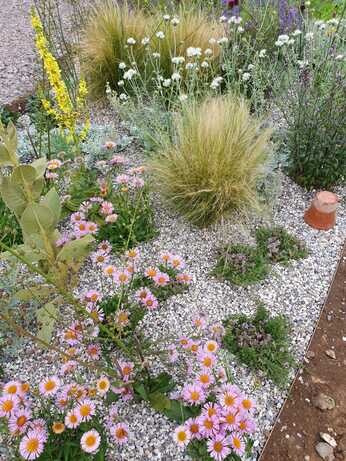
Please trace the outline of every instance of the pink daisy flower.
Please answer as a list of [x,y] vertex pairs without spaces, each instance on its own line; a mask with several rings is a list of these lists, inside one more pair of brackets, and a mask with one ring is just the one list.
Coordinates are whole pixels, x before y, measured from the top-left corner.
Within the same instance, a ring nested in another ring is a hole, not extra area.
[[206,395],[204,390],[203,387],[197,384],[188,384],[186,385],[185,385],[182,391],[182,395],[183,399],[193,405],[198,405],[204,402],[206,398]]
[[103,146],[104,149],[110,150],[115,149],[117,144],[115,142],[111,141],[106,141]]
[[134,261],[136,261],[138,260],[140,256],[140,252],[139,251],[137,248],[132,248],[125,253],[126,257]]
[[202,413],[200,414],[205,415],[206,415],[210,417],[214,416],[219,417],[221,413],[221,407],[218,405],[214,403],[208,403],[203,406]]
[[110,428],[110,432],[116,443],[116,444],[121,445],[125,444],[128,440],[129,436],[129,430],[127,425],[123,423],[118,423]]
[[99,359],[101,355],[101,348],[99,344],[89,344],[87,347],[86,352],[89,359],[94,360],[99,360]]
[[151,267],[146,268],[144,272],[145,276],[152,279],[160,272],[158,268],[150,266]]
[[102,308],[91,305],[89,305],[86,307],[87,313],[88,311],[91,316],[93,321],[97,323],[97,322],[101,322],[104,320],[105,316],[104,312],[102,309]]
[[213,459],[217,461],[221,461],[223,460],[230,454],[231,450],[229,445],[226,439],[223,435],[217,435],[207,442],[207,448],[210,455]]
[[149,295],[151,296],[147,296],[147,299],[146,297],[144,301],[143,299],[143,305],[147,307],[149,310],[153,310],[157,308],[158,306],[158,301],[154,295]]
[[118,155],[115,156],[114,155],[110,161],[109,160],[110,165],[122,165],[126,163],[127,163],[127,161],[124,156]]
[[16,409],[12,415],[9,419],[8,424],[9,430],[13,436],[14,435],[23,434],[27,429],[29,425],[30,420],[32,416],[32,413],[30,409],[26,408],[22,409]]
[[230,434],[229,438],[230,444],[233,450],[238,456],[242,456],[244,454],[245,450],[245,445],[244,441],[239,433],[235,432],[231,434]]
[[240,406],[241,410],[251,413],[253,413],[255,410],[255,404],[253,400],[242,395],[240,397]]
[[131,181],[131,186],[136,189],[140,189],[140,188],[144,187],[145,183],[143,179],[136,176],[134,176]]
[[108,254],[109,253],[112,251],[112,247],[110,243],[107,241],[101,241],[97,247],[98,250],[104,252]]
[[24,395],[24,394],[21,387],[21,382],[19,381],[9,381],[4,385],[2,389],[2,393],[5,395],[15,395],[20,396]]
[[240,419],[239,415],[236,410],[230,409],[224,409],[221,416],[220,421],[225,429],[229,430],[230,431],[234,431],[238,428],[238,424]]
[[217,342],[213,340],[208,340],[204,345],[204,350],[205,352],[215,354],[219,348],[219,346]]
[[132,277],[132,274],[128,274],[130,273],[126,270],[117,270],[113,276],[113,278],[114,282],[118,285],[128,285]]
[[187,273],[180,273],[176,275],[176,279],[179,283],[187,285],[191,284],[192,280],[192,276]]
[[20,443],[19,448],[20,455],[27,460],[33,460],[39,457],[42,453],[44,449],[45,438],[44,434],[37,430],[29,430],[27,434],[23,437]]
[[81,212],[76,212],[71,215],[70,220],[72,224],[77,224],[77,223],[85,221],[85,215]]
[[101,206],[100,211],[101,214],[107,216],[107,215],[111,215],[113,213],[114,207],[112,203],[110,202],[104,201]]
[[83,399],[77,407],[76,410],[77,412],[80,416],[83,422],[91,420],[95,413],[96,408],[95,403],[91,400],[87,399]]
[[178,352],[175,346],[175,345],[172,344],[167,347],[168,355],[170,363],[175,363],[178,359]]
[[215,381],[214,377],[213,376],[208,369],[198,372],[196,376],[196,380],[203,388],[207,388],[211,386]]
[[215,339],[220,340],[225,334],[225,329],[221,323],[218,322],[213,324],[209,327],[212,337]]
[[66,414],[64,424],[65,422],[65,426],[70,429],[74,429],[78,427],[80,424],[82,420],[81,416],[80,415],[77,411],[76,409],[72,410],[71,410]]
[[120,394],[122,399],[125,401],[127,401],[132,400],[134,396],[133,392],[131,388],[127,386],[122,386],[124,387],[112,387],[112,391],[117,394]]
[[254,421],[250,418],[240,413],[237,427],[232,430],[237,430],[242,433],[251,433],[255,432],[256,429],[256,425]]
[[53,375],[53,376],[45,378],[39,385],[39,391],[43,396],[48,397],[55,395],[59,389],[60,385],[60,382],[59,378],[55,375]]
[[170,279],[167,273],[159,272],[153,279],[156,285],[160,287],[164,287],[165,286],[169,283]]
[[177,427],[174,431],[173,438],[179,447],[183,448],[188,445],[191,439],[191,435],[186,425],[182,425]]
[[211,416],[211,417],[205,414],[203,415],[202,415],[198,418],[201,429],[201,433],[202,433],[204,437],[212,437],[216,435],[219,431],[220,430],[219,419],[215,416]]
[[87,233],[92,234],[96,234],[98,230],[98,227],[96,223],[89,221],[86,223],[87,227]]
[[199,315],[193,319],[193,325],[197,328],[201,330],[203,330],[206,326],[206,321],[205,316],[201,315]]
[[173,255],[169,252],[166,251],[161,253],[160,257],[164,264],[168,265],[168,264],[171,260],[172,256]]
[[92,290],[88,290],[83,296],[83,300],[89,303],[96,303],[100,301],[102,299],[103,295],[99,292],[95,290],[91,289]]
[[102,251],[98,251],[91,254],[91,259],[93,263],[99,266],[102,266],[109,261],[109,255],[106,253]]
[[36,431],[40,433],[43,440],[45,443],[48,439],[48,436],[47,425],[46,421],[42,418],[37,418],[39,419],[32,420],[29,424],[30,429],[34,431]]
[[107,277],[111,277],[113,278],[117,272],[117,270],[115,266],[113,265],[106,265],[103,270],[103,272]]
[[121,372],[123,380],[126,382],[129,380],[133,372],[134,368],[134,364],[131,362],[119,362],[119,365],[121,369]]
[[120,174],[115,178],[115,182],[118,184],[122,184],[125,185],[129,183],[131,178],[128,175],[124,174]]
[[213,354],[209,353],[203,351],[198,354],[198,359],[202,367],[210,369],[212,369],[216,362],[216,358]]
[[148,296],[152,296],[152,295],[151,291],[147,288],[146,287],[142,287],[136,291],[134,297],[135,295],[135,299],[140,302],[144,302],[144,301]]
[[191,436],[191,439],[195,439],[200,440],[202,437],[202,435],[200,431],[201,428],[200,427],[199,419],[197,418],[191,418],[187,420],[186,420],[185,424],[189,431]]
[[218,401],[220,405],[224,408],[235,410],[237,410],[240,403],[240,398],[239,400],[240,392],[238,387],[236,386],[228,384],[222,386],[220,393],[218,395]]
[[99,447],[101,440],[101,438],[98,432],[94,429],[91,430],[87,432],[86,432],[82,435],[80,443],[82,450],[86,452],[87,453],[96,453]]
[[171,255],[171,257],[169,261],[169,265],[174,269],[178,270],[182,270],[185,266],[185,263],[182,257],[178,255]]
[[107,224],[116,222],[118,218],[118,215],[114,213],[112,214],[111,214],[107,216],[106,215],[105,221]]

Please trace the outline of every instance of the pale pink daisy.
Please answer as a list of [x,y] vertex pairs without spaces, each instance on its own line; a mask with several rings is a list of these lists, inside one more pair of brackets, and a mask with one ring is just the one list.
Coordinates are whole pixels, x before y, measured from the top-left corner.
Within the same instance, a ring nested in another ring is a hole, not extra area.
[[206,320],[204,315],[199,315],[193,319],[193,325],[197,328],[202,330],[203,329],[206,327]]
[[161,259],[166,265],[171,261],[172,255],[170,252],[164,251],[166,252],[162,252],[160,256]]
[[126,401],[132,400],[134,397],[133,390],[128,386],[124,386],[122,387],[112,387],[112,391],[117,394],[120,394],[123,400]]
[[151,291],[147,288],[145,287],[141,287],[136,291],[134,297],[135,295],[136,300],[140,302],[144,302],[144,301],[148,296],[152,296],[152,295]]
[[60,410],[64,410],[67,406],[69,402],[68,401],[68,397],[66,389],[64,385],[64,389],[60,392],[57,395],[55,400],[56,404],[56,405]]
[[87,399],[83,399],[77,407],[76,410],[77,412],[80,416],[83,422],[91,420],[94,415],[95,415],[95,411],[96,407],[94,402],[91,400]]
[[39,457],[42,453],[44,449],[45,437],[40,431],[36,430],[29,430],[25,436],[22,439],[19,446],[19,450],[20,454],[24,459],[29,460],[33,460]]
[[239,396],[239,394],[235,386],[230,385],[222,390],[221,391],[218,395],[218,401],[220,405],[224,408],[235,410],[237,409],[240,403]]
[[121,165],[127,163],[127,161],[124,156],[118,155],[115,156],[114,155],[110,161],[109,160],[110,165]]
[[88,290],[83,296],[83,300],[90,303],[96,303],[100,301],[102,299],[103,295],[99,292],[96,290],[90,289],[92,290]]
[[138,249],[136,248],[132,248],[125,253],[126,257],[132,260],[138,260],[140,256],[140,253]]
[[182,395],[183,399],[193,405],[198,405],[204,402],[206,398],[206,395],[204,390],[203,387],[197,384],[188,384],[186,385],[185,385],[182,391]]
[[178,359],[178,352],[175,346],[175,345],[172,344],[167,347],[168,355],[168,356],[170,363],[175,363]]
[[150,266],[151,267],[146,268],[144,272],[145,276],[152,279],[160,272],[158,268]]
[[255,404],[253,400],[242,395],[240,397],[240,408],[245,411],[251,413],[253,413],[255,410]]
[[43,441],[46,442],[48,439],[48,434],[47,425],[46,421],[42,418],[40,418],[30,421],[29,425],[30,429],[34,431],[38,431],[41,435]]
[[134,368],[134,364],[131,362],[119,362],[119,364],[121,371],[122,376],[124,381],[126,382],[130,379],[131,375],[133,372]]
[[204,415],[202,414],[199,418],[199,422],[201,429],[201,433],[202,433],[204,437],[211,437],[215,435],[219,432],[220,427],[219,424],[219,420],[217,416],[211,416],[211,417],[205,414]]
[[99,434],[95,429],[91,429],[90,431],[86,432],[82,435],[80,443],[82,450],[86,452],[87,453],[96,453],[99,447],[101,440],[101,438]]
[[179,447],[183,448],[187,446],[191,439],[191,435],[186,425],[182,425],[177,427],[174,431],[173,438]]
[[110,223],[115,223],[117,221],[118,217],[118,215],[114,213],[112,214],[111,214],[107,216],[106,215],[105,222],[109,224]]
[[181,256],[177,255],[171,255],[169,262],[169,265],[173,268],[177,270],[181,270],[185,267],[185,263]]
[[59,378],[55,375],[54,375],[44,379],[39,385],[39,391],[43,396],[47,397],[55,395],[59,389],[60,385],[60,381]]
[[102,266],[109,261],[109,255],[106,253],[102,251],[98,251],[91,254],[91,259],[93,263],[99,266]]
[[132,276],[133,275],[129,274],[127,270],[117,270],[113,276],[113,278],[114,282],[118,285],[125,285],[129,284],[130,281]]
[[150,310],[156,309],[158,306],[158,301],[154,295],[149,295],[151,296],[146,296],[148,297],[143,300],[143,305],[147,307]]
[[202,435],[200,431],[200,424],[198,418],[191,418],[187,420],[186,419],[185,424],[189,431],[191,436],[191,439],[196,439],[198,440],[202,438]]
[[202,411],[202,415],[206,415],[210,417],[215,416],[219,417],[220,416],[221,408],[220,406],[214,403],[208,403],[204,405]]
[[201,365],[205,368],[212,369],[216,362],[216,358],[213,354],[205,352],[200,352],[198,355],[198,359]]
[[23,394],[21,387],[21,382],[19,381],[9,381],[3,386],[2,391],[4,395],[13,395],[22,396]]
[[102,397],[106,395],[110,388],[110,382],[108,378],[104,376],[99,379],[98,379],[96,383],[96,387],[97,391]]
[[122,445],[126,443],[128,441],[129,435],[129,430],[127,425],[123,423],[118,423],[110,428],[110,432],[115,441],[118,445]]
[[102,251],[108,254],[109,253],[112,251],[112,247],[110,243],[107,241],[101,241],[97,247],[97,249],[100,251]]
[[59,175],[58,174],[53,172],[47,171],[45,174],[46,179],[48,179],[53,180],[58,179]]
[[117,268],[113,265],[106,265],[103,270],[103,272],[106,276],[110,277],[114,277],[117,271]]
[[221,323],[217,322],[218,323],[211,324],[209,328],[213,338],[217,339],[221,339],[225,334],[225,329]]
[[215,380],[209,369],[199,371],[196,376],[196,380],[202,387],[207,388],[211,386],[215,381]]
[[239,433],[235,432],[231,434],[230,434],[229,438],[230,444],[235,453],[239,456],[241,456],[244,454],[245,450],[245,445],[244,441],[242,437]]
[[111,215],[113,213],[114,207],[112,203],[107,201],[104,201],[101,206],[100,211],[101,214],[107,216],[107,215]]
[[180,283],[187,285],[191,284],[192,280],[192,276],[187,273],[180,273],[176,275],[176,280]]
[[128,175],[124,174],[120,174],[115,178],[115,182],[118,184],[122,184],[124,185],[128,184],[131,178]]
[[135,167],[128,170],[128,173],[131,175],[139,174],[143,174],[145,170],[145,166],[138,166],[140,167]]
[[89,314],[92,319],[95,323],[103,321],[105,316],[104,312],[101,307],[97,307],[91,304],[86,307],[86,310]]
[[32,413],[30,409],[26,408],[22,408],[20,409],[16,409],[12,415],[10,417],[8,423],[9,430],[12,435],[14,435],[23,434],[29,426],[29,422],[32,416]]
[[164,287],[165,286],[169,283],[170,279],[168,274],[161,272],[159,272],[153,279],[156,285],[160,287]]
[[80,321],[75,321],[64,331],[63,336],[63,340],[69,344],[70,346],[74,346],[78,344],[81,340],[83,336],[82,334],[83,330],[83,327]]
[[207,442],[207,448],[210,455],[213,459],[217,461],[221,461],[225,459],[231,452],[231,451],[230,447],[226,439],[223,435],[217,435]]
[[212,340],[208,340],[204,345],[204,351],[208,353],[216,353],[219,347],[218,343],[216,341]]
[[47,169],[51,171],[58,169],[62,166],[62,162],[58,159],[52,159],[47,162]]
[[98,228],[97,224],[91,221],[89,221],[86,223],[87,227],[87,231],[89,234],[93,234],[97,233],[98,229]]
[[99,359],[101,355],[101,348],[99,344],[89,344],[87,347],[86,352],[88,357],[92,360],[99,360]]
[[116,148],[117,144],[115,142],[111,141],[106,141],[103,146],[104,149],[111,150]]
[[189,343],[189,348],[191,352],[195,354],[199,354],[200,352],[200,341],[192,340],[190,340]]
[[256,425],[254,421],[250,418],[248,416],[244,415],[241,413],[239,413],[239,419],[237,427],[232,430],[237,430],[242,433],[253,433],[256,429]]
[[82,420],[82,419],[79,413],[78,413],[75,408],[74,410],[71,410],[66,414],[65,419],[65,426],[70,429],[74,429],[79,426]]
[[88,234],[89,232],[88,223],[85,221],[81,221],[77,223],[75,223],[74,228],[74,232],[76,236],[77,237],[81,237]]
[[224,409],[221,416],[220,421],[225,429],[229,430],[230,431],[234,431],[237,429],[240,418],[238,412],[237,414],[237,410],[231,409]]

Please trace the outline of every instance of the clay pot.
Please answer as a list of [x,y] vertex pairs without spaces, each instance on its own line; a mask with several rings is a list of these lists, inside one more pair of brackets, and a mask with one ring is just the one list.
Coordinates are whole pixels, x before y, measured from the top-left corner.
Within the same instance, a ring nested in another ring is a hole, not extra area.
[[307,224],[316,229],[322,230],[326,230],[330,229],[335,226],[336,220],[336,212],[337,206],[339,199],[337,195],[331,192],[326,191],[322,191],[317,193],[310,206],[308,210],[305,212],[304,219]]

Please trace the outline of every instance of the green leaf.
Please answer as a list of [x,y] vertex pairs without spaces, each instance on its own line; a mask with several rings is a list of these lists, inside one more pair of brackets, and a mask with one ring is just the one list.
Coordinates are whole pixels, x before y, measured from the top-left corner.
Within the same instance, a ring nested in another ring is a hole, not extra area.
[[146,389],[143,383],[135,383],[133,386],[135,393],[136,393],[144,400],[148,401],[149,399]]
[[180,401],[171,399],[169,408],[163,410],[162,413],[166,416],[171,420],[176,422],[180,424],[192,417],[196,417],[200,412],[201,410],[199,406],[187,406],[183,405]]
[[36,179],[43,178],[44,174],[46,170],[47,165],[47,161],[46,157],[42,157],[38,159],[31,163],[31,165],[36,171]]
[[54,219],[53,228],[54,226],[55,228],[59,221],[61,213],[61,205],[59,196],[55,188],[52,188],[45,196],[41,202],[41,204],[42,204],[48,207],[53,214],[54,215]]
[[18,216],[22,214],[25,209],[27,202],[24,194],[22,190],[19,186],[14,185],[11,181],[10,177],[3,177],[0,184],[0,193],[3,200],[7,207],[11,210]]
[[0,144],[0,166],[14,166],[14,164],[8,151],[5,145],[1,143]]
[[19,185],[30,185],[35,181],[36,177],[36,169],[29,165],[20,165],[13,170],[13,173],[11,179],[12,182]]
[[49,296],[54,292],[53,288],[46,286],[38,285],[40,286],[33,286],[26,289],[22,289],[16,292],[14,296],[14,298],[18,299],[20,301],[27,302],[32,300],[39,299],[40,300],[45,299]]
[[41,326],[37,334],[38,338],[48,343],[50,342],[52,335],[55,323],[55,318],[57,311],[56,306],[52,303],[48,303],[44,305],[44,306],[37,310],[37,320]]
[[149,401],[153,408],[158,411],[162,412],[170,410],[171,404],[171,400],[162,393],[158,391],[157,392],[151,393],[149,396]]
[[12,121],[10,121],[7,127],[7,132],[5,137],[4,138],[4,142],[9,152],[11,152],[15,153],[17,149],[17,134],[15,126]]
[[45,184],[44,178],[40,178],[35,180],[31,187],[32,192],[34,200],[38,200],[40,198],[43,188]]
[[54,216],[51,210],[47,206],[40,204],[32,204],[27,207],[24,211],[22,215],[20,224],[23,230],[23,233],[28,235],[33,234],[46,234],[53,230],[52,229],[54,222]]
[[57,260],[67,262],[74,260],[78,260],[79,261],[85,258],[89,253],[89,249],[90,245],[94,242],[93,236],[89,234],[79,239],[66,243],[57,256]]

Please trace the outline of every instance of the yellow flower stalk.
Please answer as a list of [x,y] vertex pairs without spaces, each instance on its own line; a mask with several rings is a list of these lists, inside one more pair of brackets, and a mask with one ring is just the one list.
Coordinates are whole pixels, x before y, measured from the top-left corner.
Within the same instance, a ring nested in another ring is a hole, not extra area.
[[[55,119],[62,133],[70,144],[74,144],[78,151],[80,144],[87,136],[90,126],[90,121],[86,111],[86,99],[88,92],[87,85],[84,79],[80,79],[77,96],[75,102],[72,101],[65,83],[61,75],[61,71],[58,63],[56,59],[49,50],[49,45],[44,33],[43,26],[39,17],[33,9],[31,15],[31,23],[35,33],[35,45],[43,64],[44,70],[47,76],[53,95],[53,100],[52,102],[47,99],[42,99],[42,104],[45,111]],[[83,126],[78,129],[78,121],[83,119]]]

